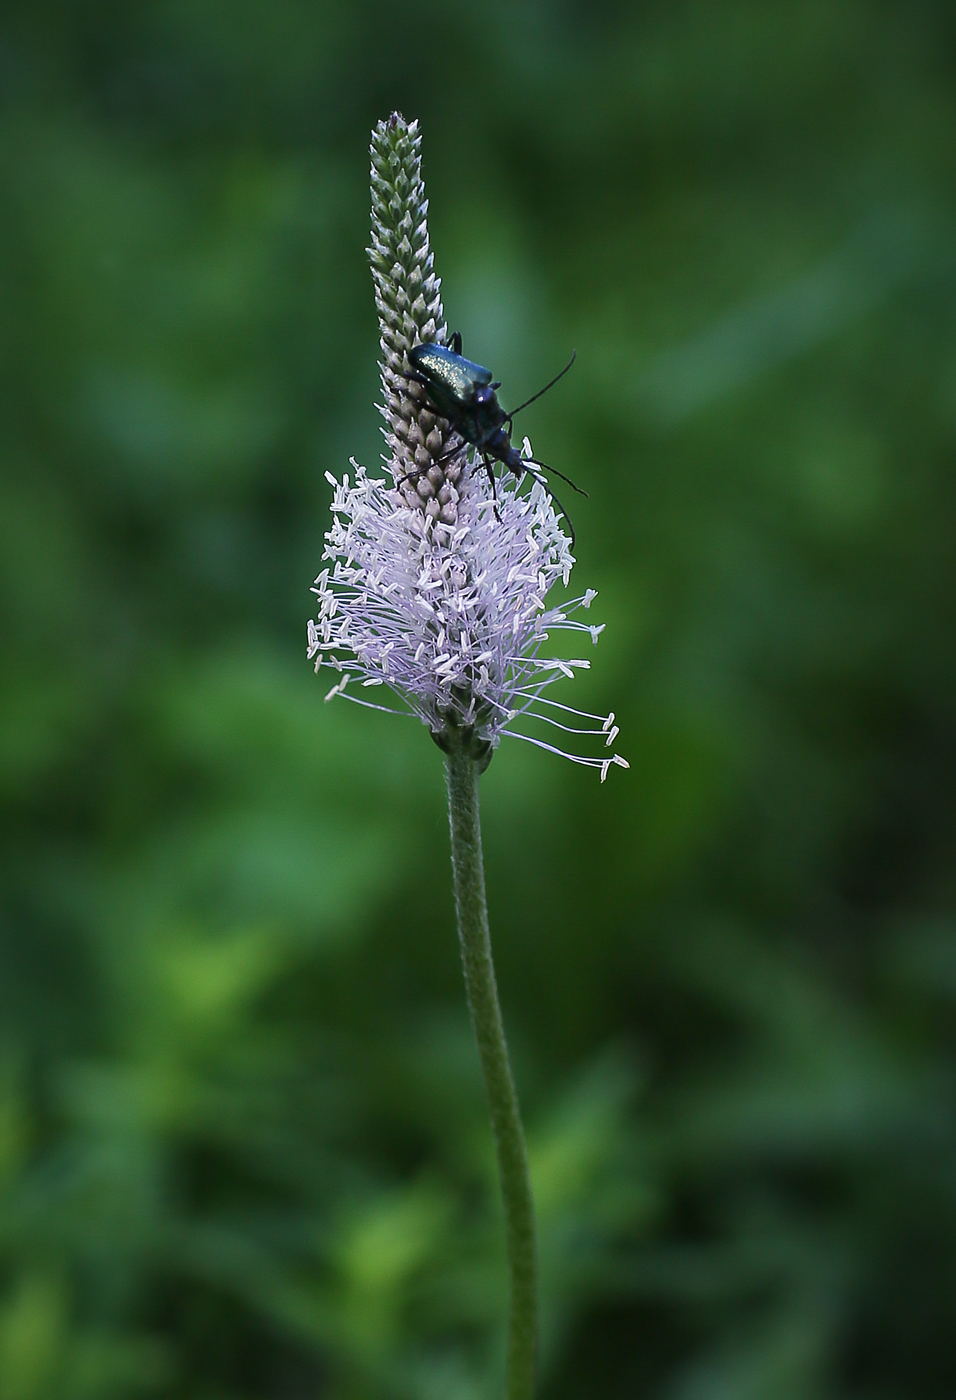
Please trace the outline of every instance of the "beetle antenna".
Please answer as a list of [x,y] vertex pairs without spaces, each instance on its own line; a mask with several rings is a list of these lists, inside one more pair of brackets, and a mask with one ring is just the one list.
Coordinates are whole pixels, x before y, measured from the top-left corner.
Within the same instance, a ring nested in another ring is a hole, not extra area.
[[[557,496],[552,491],[548,482],[537,473],[526,468],[531,476],[543,487],[560,514],[565,519],[570,531],[570,549],[574,549],[576,536],[573,524],[569,515]],[[522,459],[527,463],[534,459]]]
[[576,350],[573,350],[568,362],[562,370],[539,391],[507,415],[506,421],[511,420],[514,416],[539,398],[558,382],[571,368],[576,358]]
[[589,493],[580,487],[564,474],[550,465],[532,457],[521,457],[522,464],[530,462],[542,468],[548,472],[557,475],[575,490],[579,494],[588,499]]

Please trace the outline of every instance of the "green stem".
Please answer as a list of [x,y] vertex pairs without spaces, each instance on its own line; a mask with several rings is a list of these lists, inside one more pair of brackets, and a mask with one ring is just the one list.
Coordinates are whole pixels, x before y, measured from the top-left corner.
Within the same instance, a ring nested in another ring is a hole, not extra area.
[[522,1123],[506,1043],[497,992],[488,925],[481,846],[478,791],[479,768],[463,747],[447,755],[447,775],[455,899],[468,1002],[477,1041],[492,1121],[506,1221],[511,1297],[507,1373],[507,1400],[529,1400],[533,1393],[537,1313],[537,1274],[534,1211]]

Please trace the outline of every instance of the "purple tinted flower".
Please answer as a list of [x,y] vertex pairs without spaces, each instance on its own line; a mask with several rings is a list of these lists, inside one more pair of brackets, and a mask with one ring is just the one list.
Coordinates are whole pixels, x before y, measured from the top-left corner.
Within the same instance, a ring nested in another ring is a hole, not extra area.
[[[590,590],[566,603],[548,608],[546,600],[554,584],[568,585],[574,558],[549,496],[539,483],[509,475],[496,483],[496,498],[474,450],[459,440],[449,424],[425,407],[423,388],[408,376],[407,350],[426,339],[445,342],[443,312],[428,239],[417,126],[394,118],[375,129],[372,146],[373,230],[370,252],[380,321],[387,463],[392,480],[372,478],[355,462],[355,480],[332,478],[334,522],[326,537],[326,567],[315,581],[319,615],[308,626],[308,653],[316,668],[331,667],[341,676],[326,698],[338,695],[388,710],[346,688],[354,678],[364,690],[383,685],[426,724],[443,749],[466,743],[483,765],[506,733],[600,770],[602,781],[612,765],[628,767],[623,757],[606,754],[618,732],[613,716],[590,715],[546,698],[543,691],[591,663],[547,656],[549,634],[561,630],[585,633],[595,644],[601,629],[578,619],[596,595]],[[526,731],[533,720],[568,734],[594,737],[605,747],[604,757],[570,753]]]

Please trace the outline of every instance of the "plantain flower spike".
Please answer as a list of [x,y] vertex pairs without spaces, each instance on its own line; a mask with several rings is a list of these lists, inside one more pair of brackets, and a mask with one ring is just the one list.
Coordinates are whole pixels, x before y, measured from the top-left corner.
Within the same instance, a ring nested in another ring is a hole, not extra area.
[[[381,371],[388,479],[373,477],[353,460],[354,476],[328,477],[334,491],[323,569],[312,588],[318,599],[317,617],[308,623],[308,654],[317,672],[328,667],[339,677],[328,693],[384,710],[366,692],[384,685],[404,712],[417,715],[443,750],[465,748],[483,769],[504,735],[511,735],[599,770],[602,782],[611,766],[629,766],[621,756],[608,753],[618,735],[613,715],[592,715],[552,700],[543,693],[554,683],[590,666],[589,662],[548,657],[549,633],[574,630],[596,642],[603,627],[579,620],[597,594],[591,590],[549,609],[545,599],[559,581],[567,588],[574,562],[569,541],[547,493],[538,482],[508,476],[497,482],[497,515],[489,483],[475,451],[455,434],[452,425],[429,410],[423,388],[409,376],[408,350],[420,342],[446,343],[447,329],[428,234],[418,125],[395,114],[375,127],[371,145],[372,236],[369,251],[380,327]],[[599,745],[604,755],[568,752],[527,729],[539,724]]]

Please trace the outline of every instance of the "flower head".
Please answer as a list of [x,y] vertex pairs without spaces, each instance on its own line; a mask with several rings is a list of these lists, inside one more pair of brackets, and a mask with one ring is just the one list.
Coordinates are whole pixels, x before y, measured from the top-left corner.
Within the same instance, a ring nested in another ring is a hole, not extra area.
[[[365,688],[384,685],[427,725],[442,748],[466,747],[478,763],[486,765],[504,733],[558,752],[563,751],[517,726],[532,719],[572,734],[596,736],[609,749],[618,733],[613,716],[593,716],[552,701],[542,694],[554,681],[588,667],[588,661],[556,659],[543,654],[550,632],[563,629],[586,633],[595,644],[601,629],[578,619],[596,595],[591,590],[565,604],[548,609],[546,595],[559,580],[567,587],[573,563],[569,541],[543,485],[533,480],[529,491],[512,475],[497,481],[495,499],[485,471],[448,423],[429,410],[421,386],[408,377],[407,350],[424,340],[445,341],[443,313],[428,240],[417,127],[395,114],[376,128],[372,143],[373,232],[370,252],[381,328],[382,372],[390,480],[372,478],[355,462],[355,479],[328,477],[334,488],[333,525],[326,537],[326,567],[315,581],[319,616],[308,624],[309,657],[341,674],[327,698],[344,694],[353,677]],[[620,756],[565,755],[600,770],[602,781],[611,765],[628,766]],[[352,690],[347,697],[372,705]]]

